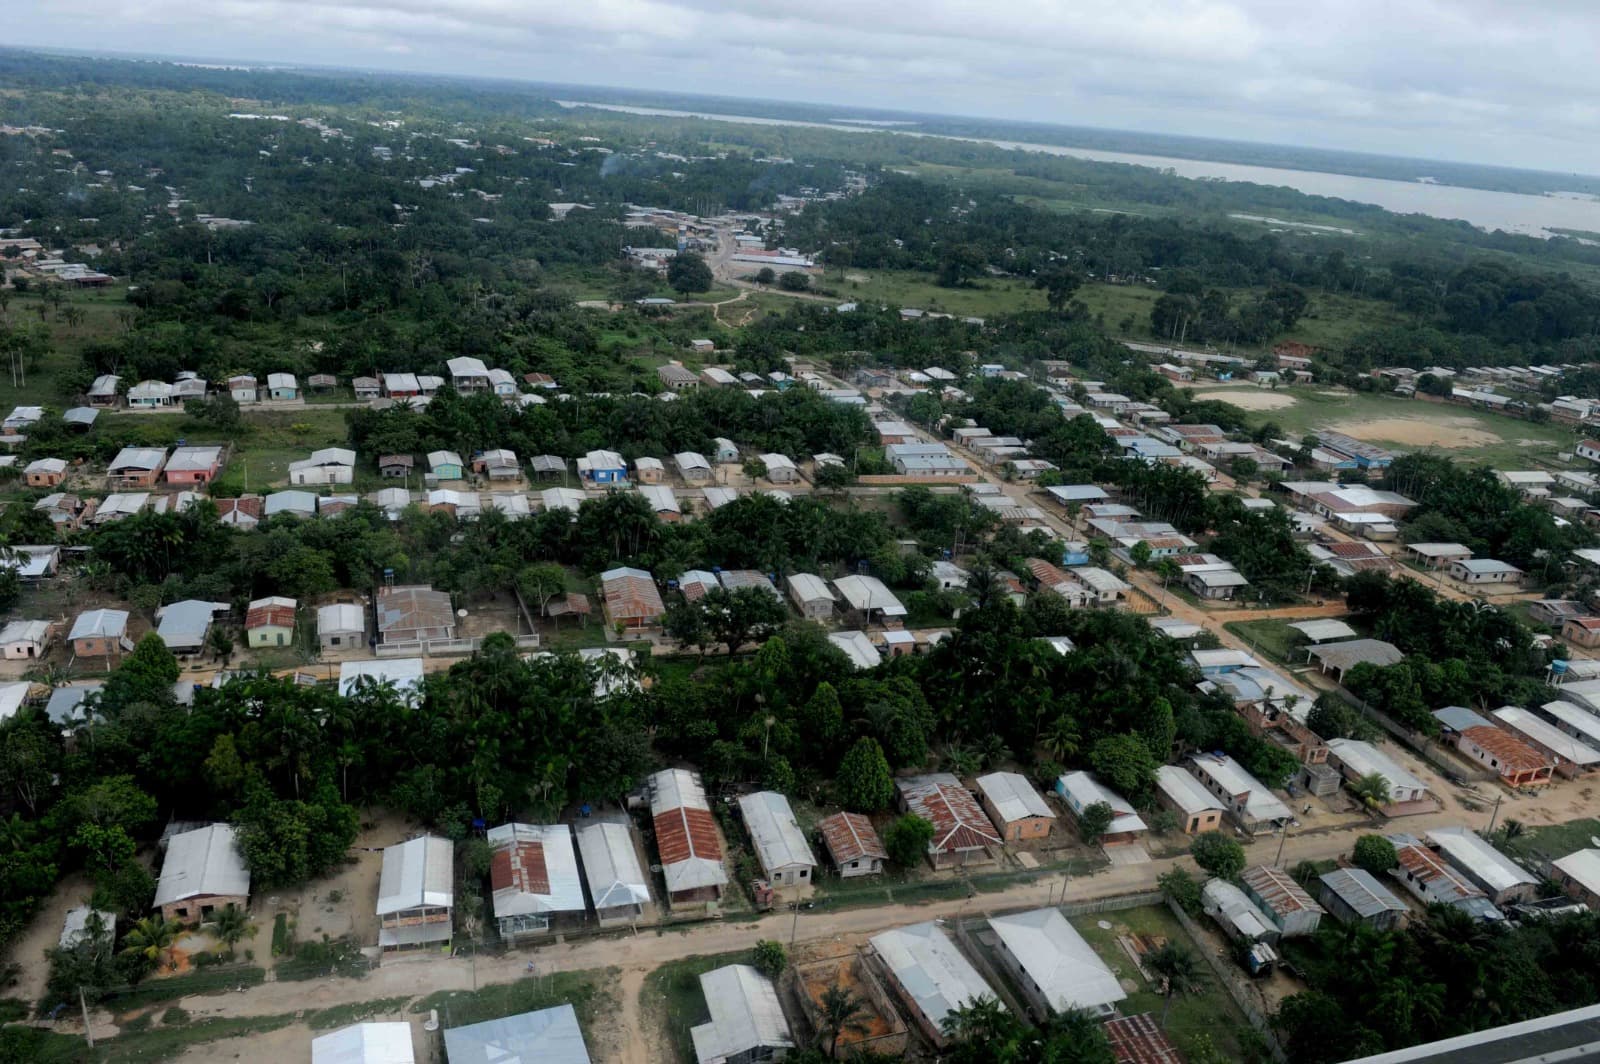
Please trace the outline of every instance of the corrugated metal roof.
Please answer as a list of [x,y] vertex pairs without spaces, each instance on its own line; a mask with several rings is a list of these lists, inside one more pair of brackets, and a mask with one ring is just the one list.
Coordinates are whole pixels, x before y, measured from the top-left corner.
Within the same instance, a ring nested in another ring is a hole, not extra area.
[[976,778],[976,785],[1003,819],[1008,823],[1032,817],[1055,818],[1054,812],[1025,776],[1012,772],[995,772]]
[[789,575],[786,579],[792,595],[798,602],[835,601],[835,596],[821,577],[811,573],[797,573]]
[[345,661],[340,664],[339,679],[339,694],[348,697],[362,680],[392,684],[401,695],[412,700],[416,698],[422,682],[424,671],[423,660],[419,658],[392,658]]
[[1119,1017],[1106,1021],[1101,1027],[1111,1047],[1115,1064],[1183,1064],[1183,1058],[1149,1012],[1131,1016]]
[[618,567],[601,574],[602,590],[608,614],[615,619],[630,618],[650,619],[661,616],[665,609],[651,573],[644,570],[630,567]]
[[170,839],[152,905],[156,908],[184,899],[206,896],[249,896],[250,875],[238,850],[234,829],[229,824],[217,823],[175,835]]
[[905,616],[907,611],[904,605],[878,578],[867,575],[851,575],[835,579],[834,586],[852,610],[878,610],[886,616]]
[[1507,706],[1493,712],[1494,717],[1535,745],[1573,764],[1583,766],[1600,763],[1600,750],[1563,732],[1547,722],[1518,707]]
[[590,1059],[574,1007],[568,1003],[553,1007],[444,1030],[445,1054],[451,1064],[590,1064]]
[[1254,820],[1260,821],[1288,819],[1293,815],[1288,807],[1263,784],[1252,776],[1228,755],[1195,754],[1191,756],[1190,763],[1198,767],[1201,772],[1214,780],[1230,795],[1247,794],[1246,812]]
[[1429,830],[1426,834],[1427,840],[1441,851],[1452,864],[1486,884],[1497,894],[1522,884],[1537,884],[1537,879],[1472,831],[1465,828],[1442,828]]
[[491,850],[490,877],[495,918],[541,913],[582,912],[586,909],[571,829],[566,824],[544,825],[509,823],[488,830],[486,838]]
[[1391,792],[1398,798],[1401,791],[1426,792],[1428,787],[1422,780],[1407,770],[1382,750],[1370,743],[1360,740],[1333,738],[1326,744],[1335,755],[1358,776],[1379,775],[1389,783]]
[[1157,787],[1188,816],[1211,810],[1222,811],[1222,806],[1218,799],[1212,794],[1190,773],[1177,766],[1164,765],[1157,768],[1156,779]]
[[404,1021],[360,1023],[313,1039],[311,1045],[312,1064],[414,1064],[411,1025]]
[[853,630],[846,631],[829,633],[828,638],[831,643],[847,655],[855,668],[862,669],[874,668],[882,662],[881,656],[866,633]]
[[160,469],[167,455],[165,448],[139,447],[129,446],[122,448],[108,466],[108,472],[115,473],[125,469],[138,471]]
[[381,916],[423,906],[450,908],[453,904],[453,843],[447,839],[431,836],[421,836],[387,848],[383,852],[378,901],[375,914]]
[[699,1064],[716,1064],[734,1058],[762,1049],[793,1048],[795,1044],[773,984],[750,965],[729,965],[700,974],[699,980],[711,1021],[691,1028],[690,1033]]
[[1123,797],[1103,786],[1088,773],[1079,771],[1061,775],[1057,781],[1057,790],[1067,801],[1070,807],[1076,812],[1098,803],[1104,803],[1112,808],[1114,816],[1107,832],[1111,834],[1148,830],[1148,826]]
[[955,1009],[967,1007],[982,997],[995,997],[993,990],[935,923],[925,922],[883,932],[870,939],[871,945],[925,1018],[936,1027]]
[[830,855],[836,864],[844,864],[863,859],[887,859],[887,853],[869,818],[861,814],[845,811],[822,819],[817,826],[821,832]]
[[651,899],[646,879],[640,867],[630,828],[627,824],[613,821],[589,821],[577,826],[576,831],[583,872],[595,909],[604,909],[630,904],[649,904]]
[[1408,911],[1406,905],[1369,872],[1358,868],[1340,868],[1319,876],[1320,881],[1361,917],[1369,918],[1386,911],[1403,913]]
[[1395,845],[1400,868],[1395,871],[1396,876],[1402,870],[1424,886],[1431,900],[1453,902],[1484,896],[1482,891],[1465,879],[1436,854],[1414,837],[1407,835],[1389,835],[1389,840]]
[[697,775],[682,769],[668,769],[650,776],[651,805],[657,846],[669,892],[674,893],[699,887],[725,885],[728,876],[722,866],[722,847],[716,824]]
[[1276,930],[1267,918],[1240,888],[1229,882],[1219,879],[1210,879],[1202,889],[1203,904],[1207,912],[1231,929],[1236,936],[1249,941],[1276,934]]
[[85,638],[121,637],[126,631],[129,615],[128,611],[105,609],[99,609],[78,614],[68,638],[74,640]]
[[1551,759],[1522,740],[1492,725],[1468,727],[1462,732],[1463,736],[1500,761],[1503,767],[1515,771],[1535,771],[1552,765]]
[[762,867],[770,874],[796,867],[814,867],[816,863],[805,836],[798,823],[788,800],[784,795],[770,790],[741,796],[738,804]]
[[1286,916],[1299,912],[1325,913],[1321,906],[1286,872],[1277,868],[1262,865],[1245,869],[1240,878],[1267,907],[1280,916]]
[[934,825],[934,835],[929,845],[931,852],[948,852],[976,849],[1000,845],[1002,841],[977,801],[955,776],[946,772],[898,779],[897,786],[909,810]]
[[1075,1009],[1099,1010],[1127,998],[1118,978],[1058,909],[1045,908],[989,919],[990,926],[1052,1007],[1059,1012]]

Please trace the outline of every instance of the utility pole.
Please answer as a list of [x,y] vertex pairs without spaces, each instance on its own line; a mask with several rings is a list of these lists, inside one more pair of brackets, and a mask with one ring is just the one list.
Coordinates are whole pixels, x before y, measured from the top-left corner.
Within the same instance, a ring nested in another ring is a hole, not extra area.
[[81,984],[78,989],[82,1014],[85,1027],[85,1035],[88,1047],[94,1049],[94,1043],[90,1018]]
[[1503,794],[1497,795],[1495,804],[1492,811],[1491,817],[1486,834],[1492,835],[1497,817],[1503,800]]
[[792,905],[793,909],[790,946],[792,950],[795,944],[797,933],[798,915],[800,907],[800,900],[798,886],[796,890]]
[[1286,822],[1283,826],[1280,833],[1280,842],[1274,862],[1274,867],[1281,867],[1282,856],[1290,825]]

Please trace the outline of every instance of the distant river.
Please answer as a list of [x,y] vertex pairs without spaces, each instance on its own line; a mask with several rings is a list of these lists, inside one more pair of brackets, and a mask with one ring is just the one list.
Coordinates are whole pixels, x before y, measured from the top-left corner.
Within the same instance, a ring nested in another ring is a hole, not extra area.
[[1395,213],[1416,213],[1449,220],[1464,220],[1480,228],[1546,236],[1556,228],[1600,232],[1600,200],[1559,194],[1543,196],[1474,189],[1420,181],[1408,182],[1320,172],[1155,156],[983,138],[949,137],[884,126],[865,126],[849,120],[814,122],[572,101],[556,101],[565,107],[587,107],[643,115],[697,118],[750,124],[810,127],[857,133],[872,132],[972,141],[1004,148],[1169,170],[1185,178],[1226,180],[1292,188],[1304,193],[1376,205]]

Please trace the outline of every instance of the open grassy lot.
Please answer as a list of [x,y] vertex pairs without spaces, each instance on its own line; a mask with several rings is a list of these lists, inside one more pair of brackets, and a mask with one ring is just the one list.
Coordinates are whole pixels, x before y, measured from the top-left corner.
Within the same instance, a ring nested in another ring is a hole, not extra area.
[[564,1004],[573,1006],[586,1038],[592,1044],[598,1040],[593,1033],[596,1024],[616,1015],[618,1004],[607,988],[615,982],[615,970],[532,974],[511,983],[488,985],[477,991],[440,991],[417,1000],[410,1008],[413,1014],[426,1014],[432,1009],[438,1009],[446,1027],[463,1026]]
[[978,281],[973,287],[956,289],[944,288],[934,284],[932,275],[913,271],[851,269],[831,269],[814,283],[818,288],[834,294],[842,301],[883,304],[892,307],[907,307],[957,315],[985,317],[1031,309],[1040,310],[1046,306],[1044,293],[1033,288],[1030,282],[1015,278],[995,278]]
[[1226,622],[1223,627],[1246,642],[1258,656],[1265,656],[1285,665],[1297,665],[1304,664],[1306,656],[1304,649],[1305,641],[1301,633],[1289,627],[1289,622],[1277,619],[1261,619],[1263,620]]
[[[1509,838],[1498,829],[1493,842],[1514,856],[1539,862],[1546,862],[1558,859],[1578,850],[1594,847],[1593,839],[1600,836],[1600,819],[1587,818],[1558,824],[1528,828]],[[1510,815],[1515,820],[1514,810]],[[1507,815],[1503,809],[1502,818]]]

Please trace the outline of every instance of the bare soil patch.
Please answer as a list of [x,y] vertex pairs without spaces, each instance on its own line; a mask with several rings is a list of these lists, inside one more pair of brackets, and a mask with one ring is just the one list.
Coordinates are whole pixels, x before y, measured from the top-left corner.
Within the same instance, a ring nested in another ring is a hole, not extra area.
[[1291,394],[1266,390],[1250,390],[1243,388],[1236,389],[1214,390],[1197,393],[1195,398],[1202,400],[1217,400],[1246,410],[1257,411],[1266,411],[1284,409],[1295,405],[1298,400]]
[[1361,440],[1393,442],[1404,445],[1422,447],[1434,446],[1449,449],[1462,449],[1500,443],[1501,437],[1484,429],[1472,419],[1445,416],[1428,418],[1414,417],[1393,417],[1336,422],[1327,427]]

